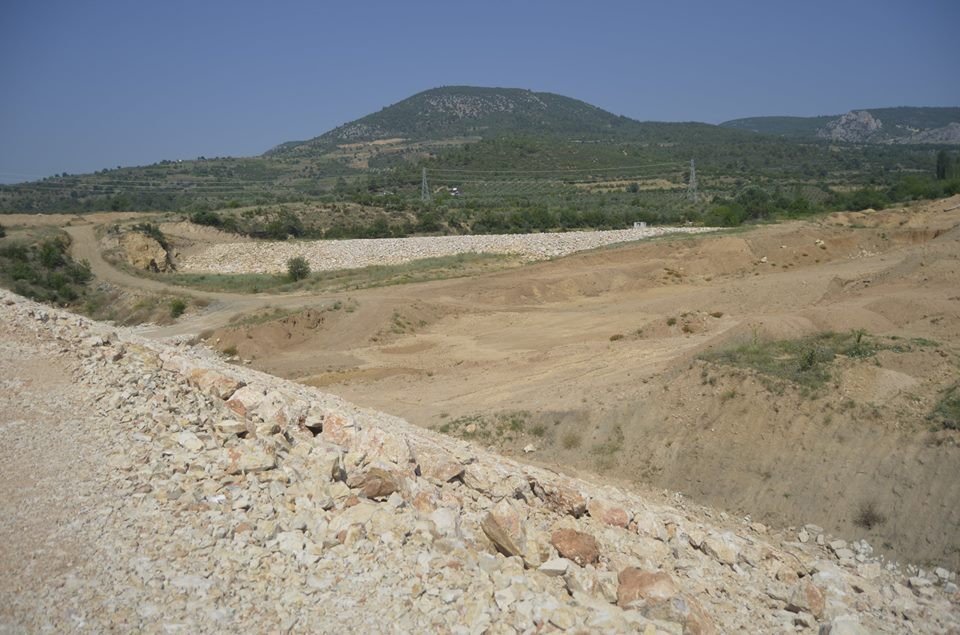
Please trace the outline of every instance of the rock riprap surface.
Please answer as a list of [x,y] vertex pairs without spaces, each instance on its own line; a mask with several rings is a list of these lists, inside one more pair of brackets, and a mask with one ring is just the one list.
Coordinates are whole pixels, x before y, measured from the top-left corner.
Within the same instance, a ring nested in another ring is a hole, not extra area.
[[518,463],[384,414],[359,408],[313,389],[222,362],[206,349],[156,342],[0,291],[0,568],[0,632],[346,632],[531,633],[565,631],[667,633],[956,633],[960,627],[960,600],[953,571],[902,566],[875,559],[864,541],[844,542],[811,525],[779,531],[688,504],[679,496],[670,504]]
[[394,265],[421,259],[458,255],[467,253],[512,254],[531,260],[542,260],[609,245],[676,233],[702,233],[716,230],[711,228],[674,227],[647,227],[635,229],[554,233],[488,235],[458,235],[454,236],[310,241],[214,243],[180,260],[177,268],[182,272],[205,273],[280,273],[286,271],[288,259],[299,256],[306,258],[313,271],[358,268],[375,265]]

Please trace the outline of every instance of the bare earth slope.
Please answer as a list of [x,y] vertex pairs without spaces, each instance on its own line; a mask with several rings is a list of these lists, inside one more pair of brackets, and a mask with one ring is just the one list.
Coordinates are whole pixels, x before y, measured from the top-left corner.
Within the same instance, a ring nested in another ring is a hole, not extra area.
[[[483,277],[356,292],[349,311],[311,310],[264,323],[219,329],[210,341],[222,349],[233,347],[259,369],[331,391],[347,398],[545,465],[592,471],[619,482],[659,486],[780,527],[814,522],[844,535],[863,535],[891,557],[960,568],[960,490],[954,482],[960,467],[960,438],[956,431],[940,430],[927,416],[960,374],[960,196],[897,210],[841,214],[716,236],[665,239],[596,251]],[[868,340],[888,347],[867,359],[840,357],[828,366],[832,379],[816,391],[771,382],[751,371],[698,360],[699,355],[731,344],[864,328]],[[877,510],[883,522],[863,523],[863,511]]]
[[834,541],[827,536],[806,542],[675,499],[669,504],[524,465],[309,388],[218,361],[201,349],[157,343],[1,292],[0,297],[0,479],[4,512],[0,530],[0,632],[209,632],[320,631],[357,632],[548,632],[573,629],[601,632],[686,633],[816,631],[821,625],[831,633],[955,632],[960,626],[955,575],[946,570],[922,573],[873,560],[869,544]]

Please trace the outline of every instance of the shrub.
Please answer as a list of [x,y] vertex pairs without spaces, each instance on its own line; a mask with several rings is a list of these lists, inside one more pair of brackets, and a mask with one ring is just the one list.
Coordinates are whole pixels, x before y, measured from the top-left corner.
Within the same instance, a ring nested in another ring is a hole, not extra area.
[[181,316],[185,311],[187,307],[186,303],[183,299],[177,298],[172,300],[170,304],[170,314],[172,318],[177,318]]
[[0,238],[2,238],[6,236],[6,231],[2,224],[0,224]]
[[562,447],[567,450],[575,449],[581,447],[582,441],[580,435],[574,432],[567,432],[562,436],[561,441]]
[[223,222],[219,215],[215,212],[207,210],[201,210],[190,215],[191,222],[195,224],[214,227],[220,227],[223,223]]
[[943,429],[960,430],[960,383],[957,383],[945,391],[944,395],[935,408],[932,414],[933,418],[939,421]]
[[288,260],[287,265],[287,270],[289,278],[293,281],[298,281],[307,278],[310,274],[310,266],[307,260],[301,256],[297,256]]
[[132,229],[142,233],[157,241],[164,249],[169,249],[169,245],[165,236],[157,225],[150,223],[139,223],[132,226]]
[[854,520],[855,525],[864,529],[869,530],[875,526],[883,524],[886,520],[886,516],[879,511],[873,500],[862,504]]

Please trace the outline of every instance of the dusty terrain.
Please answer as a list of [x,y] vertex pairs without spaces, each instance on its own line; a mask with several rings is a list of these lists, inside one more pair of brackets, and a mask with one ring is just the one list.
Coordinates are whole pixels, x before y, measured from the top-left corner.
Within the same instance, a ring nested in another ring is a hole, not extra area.
[[[5,582],[0,585],[0,630],[217,630],[275,625],[294,630],[330,629],[330,614],[359,632],[370,628],[369,594],[397,630],[467,631],[468,623],[506,632],[573,628],[705,633],[742,631],[955,632],[959,614],[954,571],[960,566],[959,434],[929,416],[960,373],[960,197],[902,209],[849,214],[701,237],[675,237],[602,249],[484,276],[325,295],[241,295],[195,291],[209,305],[169,326],[114,330],[6,295],[0,305],[4,507],[11,512],[0,527]],[[704,356],[735,344],[859,329],[871,355],[836,355],[819,387],[799,386]],[[100,254],[95,227],[119,217],[39,219],[68,227],[75,257],[88,259],[97,277],[119,287],[163,294],[172,286],[115,269]],[[202,334],[207,345],[233,355],[226,365],[201,344],[170,346]],[[177,240],[219,241],[185,227]]]
[[[914,561],[960,565],[960,489],[954,482],[960,463],[957,432],[941,430],[927,418],[945,389],[957,381],[960,326],[960,199],[955,198],[898,210],[844,214],[703,238],[668,239],[587,253],[489,276],[353,293],[348,301],[245,326],[221,328],[208,341],[221,349],[233,349],[253,366],[407,418],[414,423],[471,438],[536,463],[598,472],[615,481],[653,484],[779,526],[814,522],[846,535],[865,535],[888,555]],[[831,381],[813,395],[789,385],[770,389],[753,372],[698,360],[698,354],[740,342],[864,328],[870,338],[894,337],[922,342],[862,360],[841,358],[831,364]],[[883,522],[863,524],[862,511],[876,509]]]
[[441,633],[634,632],[667,635],[740,632],[901,633],[954,633],[960,626],[956,573],[885,563],[867,542],[838,540],[814,524],[786,532],[687,503],[681,496],[632,493],[506,459],[475,446],[294,383],[220,361],[204,347],[156,342],[0,291],[0,492],[4,508],[0,533],[0,632],[437,632]]

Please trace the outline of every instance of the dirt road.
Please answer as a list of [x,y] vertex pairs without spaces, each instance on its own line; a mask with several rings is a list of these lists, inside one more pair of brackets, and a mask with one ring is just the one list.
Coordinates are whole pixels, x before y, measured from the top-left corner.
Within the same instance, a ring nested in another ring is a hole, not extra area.
[[337,296],[319,296],[311,294],[234,294],[194,290],[127,273],[115,267],[103,258],[93,224],[74,224],[62,228],[71,236],[71,254],[74,260],[87,260],[96,279],[126,288],[157,293],[166,293],[191,296],[206,300],[210,303],[203,312],[185,318],[171,325],[144,328],[144,334],[159,338],[192,335],[227,324],[236,316],[266,307],[294,310],[330,304],[337,300]]

